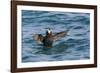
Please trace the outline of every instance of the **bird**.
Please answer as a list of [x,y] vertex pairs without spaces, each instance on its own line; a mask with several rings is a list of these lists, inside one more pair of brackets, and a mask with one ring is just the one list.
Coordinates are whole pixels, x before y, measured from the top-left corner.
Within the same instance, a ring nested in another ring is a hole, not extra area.
[[52,47],[54,42],[66,36],[67,35],[68,35],[69,30],[62,31],[57,33],[53,33],[51,29],[49,27],[46,32],[45,36],[44,36],[41,34],[35,34],[33,37],[34,40],[41,44],[44,44],[42,45],[46,48],[51,48]]

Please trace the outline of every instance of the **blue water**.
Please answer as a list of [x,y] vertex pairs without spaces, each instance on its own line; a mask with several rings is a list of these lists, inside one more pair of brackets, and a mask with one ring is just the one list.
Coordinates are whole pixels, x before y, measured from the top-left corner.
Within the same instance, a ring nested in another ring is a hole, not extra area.
[[[31,62],[54,61],[74,60],[78,60],[89,59],[90,57],[90,25],[90,15],[89,13],[85,13],[67,12],[63,12],[45,11],[38,11],[26,10],[22,10],[22,62]],[[67,29],[70,29],[69,34],[70,35],[66,36],[58,41],[57,41],[53,43],[53,47],[48,49],[45,48],[44,49],[42,43],[41,45],[34,41],[33,36],[35,34],[40,34],[45,35],[46,29],[44,28],[49,28],[47,27],[52,28],[53,33],[55,33],[63,31]]]

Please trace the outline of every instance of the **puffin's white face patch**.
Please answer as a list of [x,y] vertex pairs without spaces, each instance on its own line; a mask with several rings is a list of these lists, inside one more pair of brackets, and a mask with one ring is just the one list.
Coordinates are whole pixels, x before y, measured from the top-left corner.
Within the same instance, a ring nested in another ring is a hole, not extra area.
[[49,32],[47,33],[51,33],[51,30],[50,29],[46,30]]

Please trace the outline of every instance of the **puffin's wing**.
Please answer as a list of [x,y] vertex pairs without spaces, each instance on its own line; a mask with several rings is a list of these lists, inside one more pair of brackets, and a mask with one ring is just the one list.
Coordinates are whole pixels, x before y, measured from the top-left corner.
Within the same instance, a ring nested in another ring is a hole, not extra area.
[[56,41],[64,37],[68,34],[68,31],[64,31],[57,33],[53,35],[53,40]]
[[39,43],[42,43],[44,37],[40,34],[35,34],[34,36],[33,34],[33,39]]

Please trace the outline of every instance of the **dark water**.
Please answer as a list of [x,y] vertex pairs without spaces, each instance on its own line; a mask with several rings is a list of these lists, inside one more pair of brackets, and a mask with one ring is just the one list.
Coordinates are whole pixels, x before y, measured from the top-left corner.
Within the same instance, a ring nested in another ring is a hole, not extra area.
[[[88,13],[80,13],[66,12],[62,12],[44,11],[36,11],[26,10],[22,10],[22,62],[31,62],[48,61],[54,61],[71,60],[76,60],[89,59],[90,57],[90,29],[90,14]],[[69,34],[70,35],[63,38],[56,42],[54,42],[53,47],[49,49],[43,48],[43,45],[37,44],[36,41],[34,41],[32,37],[34,35],[32,34],[37,34],[39,33],[44,35],[47,27],[50,27],[54,33],[57,32],[63,31],[67,29],[70,29]]]

